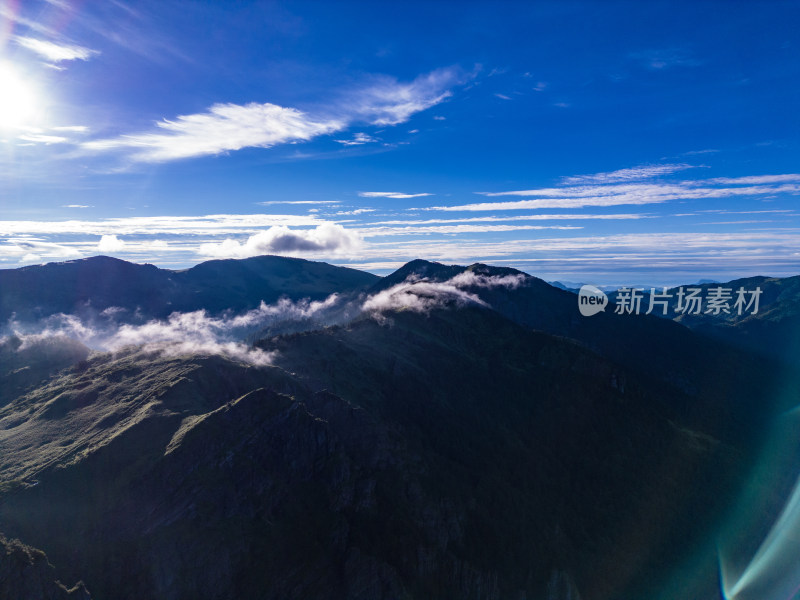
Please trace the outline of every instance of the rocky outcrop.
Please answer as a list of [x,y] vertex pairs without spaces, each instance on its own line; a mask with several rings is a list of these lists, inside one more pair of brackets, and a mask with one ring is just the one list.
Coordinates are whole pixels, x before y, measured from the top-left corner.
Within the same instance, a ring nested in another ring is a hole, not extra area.
[[27,546],[16,540],[9,540],[0,534],[0,598],[18,600],[90,600],[90,595],[83,584],[79,583],[69,589],[56,579],[55,569],[48,561],[46,555],[41,551]]

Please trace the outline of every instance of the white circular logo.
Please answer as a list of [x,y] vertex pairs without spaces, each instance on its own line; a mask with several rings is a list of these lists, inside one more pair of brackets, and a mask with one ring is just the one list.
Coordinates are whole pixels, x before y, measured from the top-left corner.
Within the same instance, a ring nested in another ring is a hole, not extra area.
[[599,312],[604,311],[608,304],[608,298],[604,292],[596,287],[591,285],[583,285],[580,289],[578,295],[578,301],[580,313],[584,316],[591,316]]

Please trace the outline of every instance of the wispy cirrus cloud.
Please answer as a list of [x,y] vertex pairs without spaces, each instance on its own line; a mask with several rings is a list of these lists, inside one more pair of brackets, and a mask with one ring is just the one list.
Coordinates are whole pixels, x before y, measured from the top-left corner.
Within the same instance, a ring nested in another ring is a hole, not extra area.
[[771,175],[749,176],[726,178],[726,177],[707,179],[705,183],[713,184],[734,185],[749,185],[753,184],[757,185],[762,184],[793,182],[800,182],[800,174],[783,174],[779,175]]
[[71,44],[57,43],[24,36],[15,36],[13,41],[22,47],[35,53],[41,57],[47,60],[55,63],[78,60],[85,61],[96,55],[100,54],[99,51],[76,45]]
[[702,62],[693,56],[689,50],[685,48],[662,48],[648,50],[632,53],[630,57],[639,62],[648,69],[657,71],[677,67],[694,67],[702,65]]
[[309,205],[336,204],[340,204],[340,201],[336,200],[302,200],[298,201],[280,200],[275,200],[273,201],[265,201],[257,202],[256,204],[265,206],[282,204],[280,205]]
[[412,193],[412,194],[401,192],[360,192],[357,194],[361,197],[370,198],[380,198],[403,199],[407,199],[434,195],[430,193]]
[[345,112],[356,118],[360,118],[374,125],[395,125],[405,122],[414,114],[425,110],[439,104],[452,96],[451,88],[463,83],[475,75],[465,74],[458,68],[443,68],[417,77],[412,82],[404,83],[390,77],[382,76],[374,77],[373,80],[354,93],[350,93],[343,99]]
[[561,178],[562,184],[612,183],[638,181],[669,174],[688,169],[696,168],[692,165],[682,163],[678,164],[647,165],[631,168],[621,169],[610,172],[567,177]]
[[27,133],[19,135],[17,139],[27,142],[48,145],[65,143],[69,141],[67,137],[41,134],[37,133]]
[[375,143],[379,141],[378,139],[368,135],[362,132],[358,132],[350,139],[338,139],[334,141],[341,144],[347,146],[361,145],[369,143]]
[[88,133],[90,129],[86,126],[80,125],[69,125],[65,126],[58,126],[50,128],[54,131],[66,132],[79,133]]
[[[206,112],[179,116],[175,118],[158,121],[153,130],[84,142],[81,146],[84,150],[96,152],[125,151],[133,161],[155,163],[224,153],[249,148],[269,148],[280,144],[306,142],[318,137],[341,132],[358,123],[384,126],[401,124],[415,114],[438,104],[453,94],[449,88],[464,80],[458,69],[440,69],[406,83],[385,76],[375,77],[366,85],[340,93],[340,98],[311,112],[269,103],[250,103],[243,105],[228,103],[213,104]],[[345,145],[361,145],[379,140],[360,131],[352,139],[335,140]]]
[[256,233],[262,229],[275,226],[300,227],[321,225],[327,221],[311,215],[251,214],[217,214],[196,216],[157,216],[112,218],[92,220],[75,219],[46,221],[14,220],[0,221],[0,236],[47,235],[92,235],[96,236],[109,235],[165,235],[188,236],[225,235]]
[[766,197],[779,194],[800,194],[800,177],[796,174],[765,175],[701,180],[667,181],[651,181],[660,176],[691,168],[691,166],[681,164],[638,167],[606,173],[564,178],[562,186],[495,192],[476,192],[487,197],[520,197],[528,199],[514,201],[473,203],[454,206],[429,207],[423,210],[467,211],[524,210],[528,209],[602,207],[656,204],[677,200],[689,200],[744,197]]
[[360,229],[361,234],[366,238],[382,236],[411,235],[452,234],[475,233],[490,233],[543,230],[571,230],[584,229],[580,226],[552,225],[529,225],[509,224],[505,225],[471,224],[460,224],[456,225],[433,225],[398,227],[371,227],[367,226]]
[[9,23],[14,23],[22,26],[32,31],[45,35],[55,35],[56,33],[53,29],[35,20],[26,18],[19,10],[18,6],[15,6],[15,3],[4,2],[0,4],[0,17],[2,17]]
[[77,258],[82,256],[81,252],[73,247],[64,244],[44,241],[37,238],[10,238],[4,241],[0,241],[0,257],[7,257],[22,263],[26,263],[41,262],[43,258],[55,258],[62,259]]
[[370,225],[416,225],[485,222],[504,222],[550,220],[634,220],[652,218],[654,216],[640,213],[587,214],[589,213],[557,214],[538,213],[529,215],[513,216],[494,216],[454,218],[394,220],[374,222]]
[[251,103],[246,105],[220,104],[213,105],[206,113],[179,116],[174,120],[164,120],[156,123],[157,131],[126,135],[117,138],[96,140],[85,142],[83,148],[97,151],[121,149],[132,150],[132,159],[143,162],[160,162],[200,156],[214,155],[247,147],[269,148],[278,144],[309,140],[318,136],[335,132],[345,128],[345,122],[337,120],[317,120],[299,110],[268,103],[261,104]]

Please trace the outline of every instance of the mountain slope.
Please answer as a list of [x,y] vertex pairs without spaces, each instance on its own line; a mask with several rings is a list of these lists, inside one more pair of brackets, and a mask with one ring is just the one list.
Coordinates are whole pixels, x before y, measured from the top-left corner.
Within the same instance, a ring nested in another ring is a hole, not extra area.
[[[786,372],[772,361],[734,347],[724,341],[698,335],[682,324],[651,315],[616,314],[611,308],[588,318],[578,312],[577,295],[552,286],[542,280],[513,269],[477,264],[468,267],[441,265],[419,260],[409,263],[371,288],[372,293],[389,288],[402,281],[422,279],[435,282],[457,281],[461,290],[473,294],[493,310],[524,327],[573,340],[594,352],[657,382],[677,388],[692,397],[703,397],[717,408],[705,411],[693,404],[684,408],[695,413],[700,428],[714,428],[717,412],[749,404],[754,409],[735,425],[738,430],[730,435],[744,435],[769,413],[794,407],[794,397],[778,401],[774,388],[786,378]],[[751,398],[764,395],[775,399],[775,405],[754,407]]]
[[84,579],[95,598],[423,598],[505,598],[525,590],[530,598],[544,593],[549,583],[567,581],[586,598],[606,598],[665,576],[663,567],[698,539],[697,514],[712,520],[718,499],[725,497],[737,459],[734,446],[681,423],[681,391],[657,386],[569,341],[529,331],[485,308],[450,308],[424,315],[400,310],[382,324],[369,317],[342,327],[270,339],[262,345],[278,351],[276,367],[254,368],[217,357],[171,357],[140,351],[95,356],[0,409],[0,472],[5,490],[0,495],[0,529],[46,551],[64,580]]
[[[580,317],[575,296],[515,270],[479,265],[460,267],[415,260],[383,280],[350,275],[317,263],[257,260],[210,262],[179,274],[211,310],[227,301],[218,281],[230,282],[231,303],[272,293],[290,296],[295,282],[303,296],[350,281],[353,303],[335,307],[343,324],[327,327],[303,320],[303,332],[264,337],[255,344],[274,364],[258,367],[220,356],[182,354],[167,344],[92,354],[78,344],[33,337],[4,339],[8,396],[0,406],[0,531],[46,552],[60,581],[84,580],[95,599],[276,599],[505,598],[672,600],[660,590],[681,589],[685,597],[714,598],[719,586],[716,547],[707,543],[748,473],[765,424],[779,407],[798,404],[796,374],[663,318],[610,314]],[[679,575],[686,557],[693,558],[688,580]]]
[[90,600],[90,595],[81,583],[69,589],[56,580],[55,570],[41,551],[29,547],[16,540],[7,540],[0,534],[0,585],[0,597],[11,599],[38,600]]
[[[704,291],[700,292],[704,297],[710,288],[720,287],[730,289],[735,300],[736,290],[743,288],[747,291],[761,290],[758,311],[754,313],[752,308],[739,315],[735,309],[728,313],[722,312],[718,314],[680,315],[672,313],[676,321],[704,335],[721,340],[736,347],[754,351],[762,355],[795,365],[800,364],[800,276],[785,278],[754,277],[736,280],[720,284],[706,284],[686,287],[697,287]],[[677,290],[672,288],[671,293],[675,294]]]
[[21,338],[14,335],[0,339],[0,407],[33,387],[41,384],[59,371],[87,358],[91,350],[79,342],[63,336],[29,336]]
[[[679,389],[657,385],[570,342],[523,329],[487,310],[465,308],[422,315],[407,311],[389,314],[385,325],[368,318],[345,326],[264,341],[263,348],[278,351],[277,364],[303,377],[313,388],[325,388],[401,427],[404,436],[430,462],[430,476],[424,485],[458,513],[462,535],[448,544],[478,569],[497,577],[500,598],[525,590],[530,597],[539,597],[553,574],[567,572],[584,598],[650,597],[673,564],[708,532],[697,526],[698,518],[712,524],[722,499],[728,496],[740,446],[735,436],[725,441],[689,426],[697,419],[685,407],[714,410],[699,397],[688,397]],[[713,589],[716,570],[713,553],[706,555],[705,584]],[[717,411],[717,431],[726,431],[733,415]]]

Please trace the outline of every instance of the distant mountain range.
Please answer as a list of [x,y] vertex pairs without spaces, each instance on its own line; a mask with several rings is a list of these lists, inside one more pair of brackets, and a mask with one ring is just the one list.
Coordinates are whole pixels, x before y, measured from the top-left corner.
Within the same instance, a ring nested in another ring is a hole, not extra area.
[[[0,598],[183,599],[361,599],[426,598],[586,600],[637,599],[719,598],[717,534],[754,468],[771,419],[800,400],[793,354],[776,356],[774,336],[798,315],[797,278],[748,281],[765,287],[759,326],[746,320],[678,320],[606,311],[588,318],[579,314],[576,295],[513,269],[485,265],[449,266],[417,259],[385,278],[322,263],[268,256],[240,261],[211,261],[185,271],[169,271],[103,257],[0,272],[0,308],[10,331],[0,344],[0,537],[7,559],[0,563]],[[90,350],[71,330],[31,329],[58,312],[88,322],[103,310],[115,323],[117,338],[137,342],[105,351]],[[776,479],[752,528],[760,532],[794,478]],[[161,328],[187,337],[207,329],[191,346],[174,337],[148,341]],[[732,331],[761,331],[743,343]],[[10,333],[22,321],[30,325],[26,332]],[[187,326],[175,313],[194,313]],[[281,321],[257,320],[279,312]]]
[[[732,297],[728,311],[710,312],[704,306],[697,315],[692,311],[680,313],[677,309],[677,297],[678,287],[668,289],[667,293],[672,297],[667,316],[698,333],[724,341],[728,344],[795,365],[800,365],[800,276],[785,278],[753,277],[734,280],[726,283],[706,282],[681,287],[701,290],[699,295],[705,297],[712,290],[719,288],[727,290]],[[753,307],[740,313],[733,306],[739,288],[749,292],[760,290],[757,313]],[[649,304],[650,288],[643,290],[642,311],[646,310]],[[619,291],[608,295],[612,301],[618,300]],[[653,315],[663,316],[661,310],[654,310]],[[663,293],[663,289],[656,289],[656,293]]]
[[213,314],[228,310],[239,312],[258,307],[260,302],[273,303],[281,297],[322,299],[335,292],[342,293],[363,289],[377,281],[379,277],[365,272],[306,260],[273,256],[262,256],[240,260],[211,260],[186,270],[176,271],[161,269],[149,264],[141,265],[103,256],[0,271],[0,323],[12,317],[24,321],[58,313],[85,315],[111,308],[124,309],[121,318],[128,320],[136,318],[163,318],[174,312],[187,312],[203,309]]

